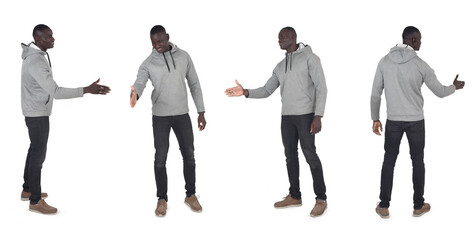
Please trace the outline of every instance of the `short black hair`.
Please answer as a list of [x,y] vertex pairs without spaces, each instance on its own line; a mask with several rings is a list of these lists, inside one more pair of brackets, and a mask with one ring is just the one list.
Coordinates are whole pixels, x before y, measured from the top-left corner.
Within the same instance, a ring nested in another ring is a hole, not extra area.
[[33,37],[37,36],[38,32],[40,32],[46,29],[50,29],[47,25],[43,24],[39,24],[35,26],[33,30]]
[[150,35],[162,32],[166,33],[166,31],[164,27],[160,25],[155,25],[150,31]]
[[296,36],[297,35],[295,29],[292,27],[288,26],[283,28],[282,27],[281,31],[285,30],[289,31]]
[[402,38],[405,39],[409,38],[412,34],[417,33],[421,34],[420,33],[419,29],[415,28],[417,27],[411,26],[407,26],[404,30],[402,34]]

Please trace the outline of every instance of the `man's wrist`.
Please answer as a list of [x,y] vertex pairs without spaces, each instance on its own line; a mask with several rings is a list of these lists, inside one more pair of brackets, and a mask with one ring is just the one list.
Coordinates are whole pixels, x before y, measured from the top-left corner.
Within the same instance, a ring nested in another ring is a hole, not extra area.
[[246,89],[243,90],[243,94],[247,99],[249,95],[249,91]]

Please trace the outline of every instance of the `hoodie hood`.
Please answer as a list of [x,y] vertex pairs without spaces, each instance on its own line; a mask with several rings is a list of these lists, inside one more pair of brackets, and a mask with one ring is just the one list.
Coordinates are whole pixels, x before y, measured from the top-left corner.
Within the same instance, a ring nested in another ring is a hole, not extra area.
[[395,47],[391,48],[391,49],[388,55],[389,59],[394,62],[398,64],[402,64],[407,62],[416,57],[417,55],[413,48],[412,49],[409,45],[401,44],[397,44]]
[[285,53],[286,56],[285,61],[285,74],[289,69],[291,72],[292,68],[293,56],[294,54],[298,54],[303,52],[312,53],[312,50],[310,46],[300,42],[299,44],[298,42],[298,48],[296,51],[288,53]]
[[21,43],[21,47],[23,48],[22,56],[21,56],[24,61],[27,57],[28,57],[32,55],[37,54],[46,55],[46,52],[42,51],[43,50],[36,49],[32,47],[30,47],[33,42],[32,42],[28,44]]

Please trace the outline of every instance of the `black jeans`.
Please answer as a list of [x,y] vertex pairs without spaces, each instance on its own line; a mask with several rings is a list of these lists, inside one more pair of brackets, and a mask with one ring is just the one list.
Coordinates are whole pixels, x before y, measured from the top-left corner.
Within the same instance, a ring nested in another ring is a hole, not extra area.
[[387,208],[390,206],[391,195],[393,184],[393,174],[395,165],[399,151],[400,142],[404,133],[406,133],[409,144],[410,154],[412,161],[413,173],[412,177],[414,193],[413,197],[414,205],[414,209],[419,209],[423,207],[424,203],[424,191],[425,175],[424,160],[425,132],[425,127],[424,120],[416,121],[412,122],[396,121],[387,120],[385,128],[385,145],[384,143],[385,152],[381,175],[380,207]]
[[166,163],[169,146],[169,137],[171,128],[172,128],[178,141],[183,160],[186,195],[188,197],[195,194],[195,164],[192,126],[190,118],[188,114],[172,116],[166,116],[162,117],[158,116],[153,116],[153,128],[155,152],[154,170],[157,189],[157,197],[160,199],[164,199],[168,202],[167,189],[167,180]]
[[24,178],[23,191],[31,193],[30,200],[30,204],[37,204],[41,197],[41,172],[43,163],[45,160],[48,139],[49,133],[49,117],[45,116],[46,117],[25,117],[25,121],[27,126],[30,140],[30,145],[27,156],[25,165],[24,174]]
[[299,183],[299,169],[298,150],[297,145],[299,139],[301,148],[308,164],[309,164],[313,180],[313,189],[317,199],[326,200],[326,190],[321,162],[316,152],[315,141],[315,135],[310,134],[310,127],[315,115],[311,113],[312,114],[300,115],[282,115],[281,130],[283,143],[285,150],[286,161],[288,174],[290,185],[289,191],[291,196],[296,199],[301,199],[301,195]]

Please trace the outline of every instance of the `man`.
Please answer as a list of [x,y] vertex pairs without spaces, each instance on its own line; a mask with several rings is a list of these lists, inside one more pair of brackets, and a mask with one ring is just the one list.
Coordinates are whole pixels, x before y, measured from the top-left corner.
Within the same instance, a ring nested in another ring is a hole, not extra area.
[[237,86],[226,90],[225,93],[229,96],[239,96],[244,95],[248,98],[265,98],[271,95],[279,86],[282,98],[282,108],[281,131],[286,158],[288,175],[290,184],[289,193],[283,200],[275,203],[274,208],[283,208],[293,206],[301,206],[302,202],[299,184],[299,166],[297,146],[299,140],[303,152],[310,167],[313,180],[313,188],[316,195],[316,203],[310,214],[313,217],[322,215],[327,207],[326,198],[326,190],[321,162],[316,152],[315,143],[315,134],[321,131],[321,119],[324,113],[327,91],[324,74],[319,57],[314,54],[310,46],[296,42],[297,35],[293,27],[285,27],[280,31],[278,36],[280,48],[286,51],[286,56],[274,69],[273,74],[264,86],[256,89],[245,89],[236,81]]
[[198,77],[191,58],[188,53],[180,49],[174,44],[169,41],[169,36],[163,26],[157,25],[150,30],[150,37],[153,48],[152,52],[139,68],[137,78],[132,88],[130,103],[132,109],[141,96],[149,78],[154,88],[151,97],[152,101],[154,144],[156,150],[155,155],[154,167],[158,201],[155,212],[156,216],[165,216],[167,208],[167,180],[166,163],[169,144],[169,136],[171,127],[177,138],[183,159],[186,195],[185,202],[194,212],[201,212],[202,208],[195,194],[195,164],[192,126],[190,121],[185,77],[198,112],[198,127],[201,132],[207,124],[204,115],[205,110],[202,93]]
[[385,147],[385,152],[381,175],[380,200],[375,212],[383,218],[388,218],[393,180],[393,173],[401,139],[405,132],[409,143],[413,169],[414,207],[413,216],[420,216],[430,211],[430,205],[424,202],[424,188],[425,178],[424,157],[425,135],[423,108],[423,98],[421,92],[421,87],[424,82],[434,94],[441,98],[453,94],[455,90],[462,89],[465,83],[457,80],[457,75],[452,86],[443,86],[437,79],[433,70],[415,53],[420,49],[421,41],[421,34],[419,30],[411,25],[404,29],[402,36],[404,44],[398,44],[390,50],[388,54],[381,59],[378,65],[373,84],[371,100],[371,112],[373,123],[373,132],[381,136],[382,126],[379,115],[381,102],[381,95],[384,89],[387,106],[387,117],[384,149]]
[[105,95],[111,91],[109,87],[97,84],[100,79],[92,83],[90,86],[81,88],[67,88],[59,87],[53,79],[50,59],[47,50],[53,48],[55,40],[51,29],[45,25],[41,24],[34,27],[33,34],[34,42],[27,45],[22,44],[23,51],[22,56],[23,60],[21,78],[21,96],[22,110],[29,133],[30,145],[25,165],[23,190],[21,194],[21,200],[30,200],[29,210],[45,214],[53,214],[57,212],[57,209],[48,205],[42,198],[49,196],[45,193],[41,193],[41,173],[42,165],[45,159],[49,132],[49,117],[52,111],[53,99],[65,99],[81,97],[86,93]]

